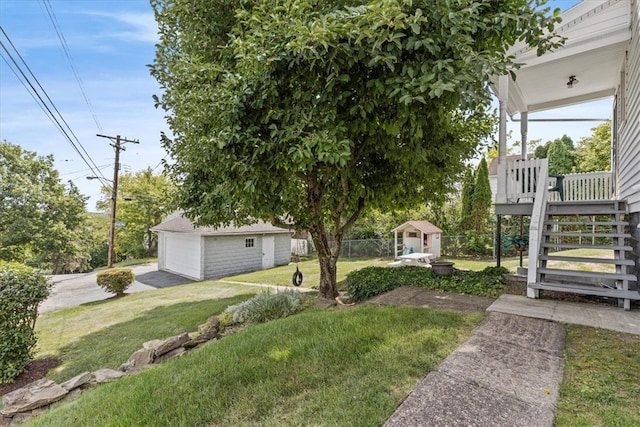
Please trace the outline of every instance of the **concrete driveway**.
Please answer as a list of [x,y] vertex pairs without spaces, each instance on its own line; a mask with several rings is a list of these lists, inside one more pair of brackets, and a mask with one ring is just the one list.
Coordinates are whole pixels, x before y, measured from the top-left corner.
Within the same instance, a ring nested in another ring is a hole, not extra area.
[[[106,292],[96,284],[96,272],[78,274],[58,275],[51,276],[54,285],[48,298],[39,306],[39,312],[42,313],[110,298],[113,294]],[[130,266],[137,280],[127,289],[127,293],[144,291],[174,286],[187,283],[193,283],[193,281],[170,273],[158,271],[157,263]]]

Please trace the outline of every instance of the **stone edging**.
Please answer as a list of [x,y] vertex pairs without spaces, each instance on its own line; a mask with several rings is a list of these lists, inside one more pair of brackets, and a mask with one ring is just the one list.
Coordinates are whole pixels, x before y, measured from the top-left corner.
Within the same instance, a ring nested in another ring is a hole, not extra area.
[[144,343],[142,348],[135,352],[116,370],[106,368],[91,372],[82,373],[61,384],[45,378],[36,381],[2,396],[3,407],[0,411],[0,427],[6,427],[15,426],[28,420],[34,416],[40,415],[46,412],[51,404],[63,400],[70,400],[76,397],[85,389],[104,383],[114,381],[121,377],[141,371],[155,364],[159,364],[173,358],[181,356],[190,350],[199,347],[208,342],[229,334],[234,330],[221,324],[218,316],[212,316],[203,324],[199,326],[197,332],[185,333],[162,340],[154,340]]

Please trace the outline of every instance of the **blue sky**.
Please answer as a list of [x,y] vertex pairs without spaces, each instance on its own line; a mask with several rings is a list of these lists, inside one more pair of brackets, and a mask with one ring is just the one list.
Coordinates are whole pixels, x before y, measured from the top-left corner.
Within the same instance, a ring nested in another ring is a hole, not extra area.
[[[153,61],[157,39],[156,26],[148,0],[0,0],[0,25],[32,71],[85,149],[107,179],[113,175],[113,151],[107,139],[96,137],[97,133],[140,140],[140,145],[127,144],[127,150],[120,155],[124,171],[134,172],[149,167],[159,172],[165,153],[159,142],[160,131],[168,132],[163,111],[154,109],[152,95],[161,93],[159,87],[146,66]],[[88,209],[93,211],[100,192],[100,182],[85,180],[92,172],[41,109],[4,60],[9,58],[0,47],[0,140],[7,140],[42,155],[53,154],[63,181],[72,180],[89,199]],[[529,139],[554,139],[566,133],[576,141],[588,135],[597,122],[581,123],[529,123]],[[557,110],[530,116],[539,118],[596,117],[609,118],[611,99],[562,110]],[[66,41],[75,70],[83,84],[86,101],[49,16],[51,10],[55,16],[57,26]],[[565,10],[578,0],[558,0],[550,2],[551,6]],[[512,124],[513,138],[519,140],[519,124]]]

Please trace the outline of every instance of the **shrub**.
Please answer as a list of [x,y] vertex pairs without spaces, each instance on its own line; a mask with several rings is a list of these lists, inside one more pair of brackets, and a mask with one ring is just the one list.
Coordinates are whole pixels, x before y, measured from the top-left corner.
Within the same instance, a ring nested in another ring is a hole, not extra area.
[[51,284],[41,272],[21,264],[0,261],[0,383],[10,382],[21,373],[25,371],[32,357],[32,351],[37,341],[34,329],[37,316],[37,309],[39,304],[46,299],[50,292]]
[[114,293],[121,296],[127,288],[134,282],[135,278],[134,274],[131,269],[123,268],[117,269],[110,269],[97,274],[97,284],[108,292]]
[[508,271],[501,267],[488,267],[479,272],[454,269],[452,274],[448,276],[438,276],[429,268],[409,266],[395,268],[383,267],[368,267],[349,273],[345,281],[347,291],[354,301],[359,302],[402,286],[414,286],[432,289],[484,296],[495,296],[503,289],[506,282],[504,276]]
[[260,323],[285,317],[296,313],[302,310],[303,297],[301,293],[289,290],[275,293],[260,293],[248,300],[238,304],[227,307],[224,313],[229,313],[232,315],[233,323],[242,323],[247,322],[256,323]]

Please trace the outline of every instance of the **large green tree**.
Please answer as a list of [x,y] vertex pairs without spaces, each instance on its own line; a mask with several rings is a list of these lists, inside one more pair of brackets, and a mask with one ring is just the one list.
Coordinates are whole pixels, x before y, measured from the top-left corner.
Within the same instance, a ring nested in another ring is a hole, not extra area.
[[[116,228],[116,243],[118,255],[139,258],[157,255],[157,235],[150,231],[151,227],[160,223],[164,218],[175,210],[174,199],[174,187],[164,174],[154,174],[151,167],[137,172],[120,174],[118,182],[118,196],[116,221],[124,225]],[[102,199],[98,202],[97,207],[106,213],[110,213],[111,193],[111,187],[102,187]]]
[[575,170],[577,163],[577,153],[572,140],[569,136],[564,135],[561,137],[548,142],[544,145],[540,145],[535,148],[534,155],[537,158],[547,158],[549,162],[549,174],[565,174],[573,172]]
[[560,42],[552,33],[557,14],[549,15],[538,0],[471,1],[396,0],[280,1],[236,0],[151,0],[159,27],[160,41],[151,71],[165,91],[156,103],[167,111],[172,137],[163,136],[164,146],[175,160],[170,172],[180,185],[179,201],[186,215],[200,224],[243,223],[259,218],[311,231],[318,254],[321,271],[319,289],[322,297],[336,297],[336,264],[343,236],[358,217],[371,208],[400,209],[443,198],[463,169],[464,161],[474,155],[479,141],[491,134],[489,76],[508,73],[513,64],[505,51],[518,40],[523,40],[541,53]]
[[593,135],[583,138],[578,142],[577,153],[577,162],[576,171],[580,172],[611,171],[611,122],[607,121],[591,129]]
[[3,141],[0,145],[0,259],[12,261],[36,263],[57,273],[84,269],[86,265],[85,249],[81,244],[84,223],[86,219],[85,198],[71,182],[67,187],[60,182],[58,172],[54,168],[54,156],[39,156],[34,152],[24,150],[18,145]]

